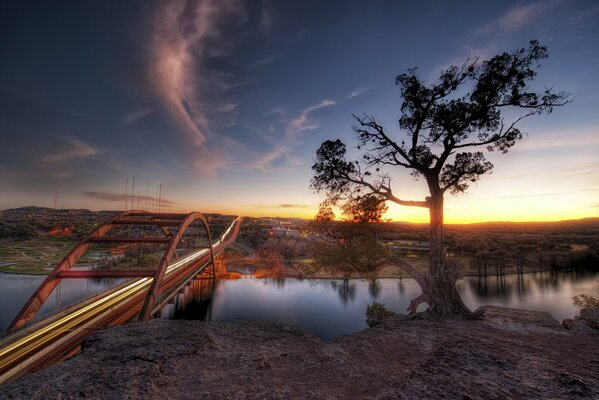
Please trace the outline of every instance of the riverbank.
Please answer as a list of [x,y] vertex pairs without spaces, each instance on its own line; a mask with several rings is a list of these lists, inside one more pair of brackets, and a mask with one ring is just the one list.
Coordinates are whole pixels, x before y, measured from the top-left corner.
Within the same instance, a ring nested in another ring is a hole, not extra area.
[[330,398],[487,398],[597,398],[599,394],[599,331],[578,323],[578,330],[567,330],[546,313],[491,307],[483,307],[480,313],[482,320],[449,319],[432,319],[424,315],[413,318],[395,315],[379,326],[326,342],[291,327],[267,322],[211,322],[156,320],[106,329],[87,339],[82,353],[59,365],[38,372],[0,389],[1,398],[126,398],[130,399],[195,398],[299,398],[303,399]]
[[[284,260],[284,269],[274,270],[273,262],[255,257],[233,257],[223,259],[223,263],[234,272],[219,276],[225,279],[240,279],[244,274],[236,272],[245,269],[249,269],[253,272],[246,274],[258,278],[280,278],[317,279],[373,279],[372,274],[354,272],[349,277],[323,269],[314,269],[309,266],[312,258]],[[450,259],[456,263],[458,272],[460,277],[479,277],[484,278],[543,273],[549,273],[576,272],[574,271],[553,271],[546,269],[542,270],[532,265],[525,265],[520,273],[514,266],[507,266],[502,273],[498,273],[493,269],[489,269],[486,274],[479,274],[477,268],[467,261],[462,255],[459,260],[455,258]],[[395,262],[390,262],[377,271],[375,279],[395,279],[412,278],[409,274],[403,270]],[[409,264],[424,275],[429,273],[428,258],[421,256],[405,257],[399,259],[404,262]]]

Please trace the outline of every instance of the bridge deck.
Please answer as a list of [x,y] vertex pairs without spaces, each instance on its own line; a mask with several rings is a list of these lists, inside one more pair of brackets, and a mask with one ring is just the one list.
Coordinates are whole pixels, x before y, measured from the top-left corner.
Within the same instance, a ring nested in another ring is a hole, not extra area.
[[[0,385],[7,383],[28,372],[50,363],[80,344],[82,340],[96,330],[108,325],[124,323],[134,318],[140,312],[153,278],[146,277],[136,278],[67,310],[18,331],[0,340]],[[188,281],[201,272],[210,264],[211,259],[209,249],[203,249],[181,258],[168,265],[162,285],[163,293],[153,307],[152,312],[159,310],[168,299],[178,292]],[[240,221],[238,218],[222,237],[213,247],[213,253],[218,254],[234,241],[239,229]],[[227,241],[222,241],[232,228],[234,229]]]

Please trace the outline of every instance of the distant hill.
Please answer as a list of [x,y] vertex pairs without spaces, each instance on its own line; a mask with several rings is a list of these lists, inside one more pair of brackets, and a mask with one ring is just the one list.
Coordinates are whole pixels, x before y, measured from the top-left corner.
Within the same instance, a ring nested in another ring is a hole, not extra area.
[[[551,228],[572,228],[579,227],[584,228],[599,227],[599,218],[593,217],[579,219],[555,221],[527,221],[523,222],[513,221],[495,221],[468,223],[461,224],[451,223],[446,223],[444,227],[451,228],[474,228],[487,229],[523,228],[538,229]],[[389,223],[395,225],[402,225],[416,227],[427,227],[429,223],[414,223],[406,221],[396,221]]]

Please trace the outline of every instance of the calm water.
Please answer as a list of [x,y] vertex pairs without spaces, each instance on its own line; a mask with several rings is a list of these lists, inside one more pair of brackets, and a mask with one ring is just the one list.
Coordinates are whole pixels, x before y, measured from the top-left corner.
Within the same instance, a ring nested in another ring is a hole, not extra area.
[[[395,312],[404,313],[411,299],[420,293],[417,284],[411,279],[379,279],[375,284],[366,280],[335,280],[261,279],[245,278],[240,280],[222,281],[197,280],[179,295],[175,304],[167,306],[163,311],[163,317],[223,321],[240,319],[253,320],[269,320],[294,326],[327,340],[333,337],[354,332],[366,328],[365,317],[366,307],[374,301],[382,303]],[[582,293],[594,293],[599,283],[599,275],[561,274],[539,274],[513,275],[483,278],[468,277],[458,282],[458,287],[466,304],[473,309],[485,304],[490,304],[544,311],[548,311],[558,320],[574,316],[578,310],[572,304],[571,296]],[[0,274],[0,330],[4,330],[21,307],[41,282],[44,277],[5,274]],[[91,281],[75,279],[62,281],[59,292],[55,292],[40,312],[47,313],[117,284],[115,280]]]
[[[221,321],[241,319],[252,320],[268,320],[291,325],[312,333],[326,340],[339,335],[347,334],[366,328],[365,315],[366,307],[374,301],[382,303],[394,312],[405,313],[411,299],[419,294],[419,287],[413,279],[380,279],[374,284],[367,280],[336,280],[260,279],[247,278],[234,281],[218,281],[211,285],[205,283],[188,288],[171,309],[164,309],[163,316],[167,317]],[[468,277],[458,282],[458,288],[466,304],[472,309],[489,304],[550,312],[558,320],[572,317],[578,312],[572,303],[572,296],[582,293],[594,293],[599,283],[599,275],[562,274],[558,275],[544,274],[528,274],[521,276],[514,275],[486,278]],[[419,310],[424,310],[427,305],[421,305]]]
[[[12,321],[16,315],[45,278],[45,276],[35,275],[31,275],[9,274],[0,272],[0,332],[4,331]],[[37,314],[41,317],[47,315],[93,295],[109,289],[121,281],[117,279],[64,279],[54,291]]]

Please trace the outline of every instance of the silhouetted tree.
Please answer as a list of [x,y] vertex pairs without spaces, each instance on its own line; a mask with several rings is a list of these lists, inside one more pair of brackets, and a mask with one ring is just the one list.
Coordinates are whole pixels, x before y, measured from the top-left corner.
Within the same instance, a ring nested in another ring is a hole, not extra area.
[[[345,160],[346,146],[339,140],[326,140],[317,151],[311,188],[319,192],[325,192],[330,203],[366,194],[373,194],[400,205],[428,208],[430,217],[430,258],[428,275],[423,275],[407,264],[402,264],[402,268],[416,278],[422,289],[422,295],[412,301],[409,310],[412,314],[420,302],[427,302],[431,313],[450,315],[469,312],[461,300],[455,286],[457,274],[454,268],[448,265],[443,247],[443,206],[445,193],[458,194],[463,192],[482,175],[490,172],[493,166],[477,148],[506,153],[524,134],[516,125],[527,117],[551,112],[553,107],[563,105],[571,100],[567,93],[555,93],[550,87],[539,93],[530,89],[528,85],[534,78],[540,61],[547,57],[547,49],[534,40],[528,47],[500,54],[482,62],[477,59],[467,59],[461,67],[452,66],[442,72],[438,81],[426,85],[413,68],[395,78],[403,98],[399,127],[406,135],[404,139],[395,139],[371,116],[355,117],[357,124],[353,128],[358,141],[358,149],[364,153],[360,161]],[[401,167],[411,170],[412,175],[426,181],[430,195],[423,200],[408,200],[398,197],[392,189],[390,176],[385,167]],[[521,113],[510,122],[506,122],[502,114],[506,110]]]

